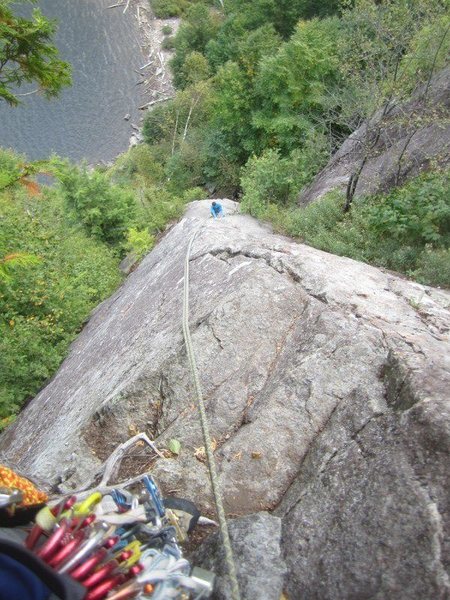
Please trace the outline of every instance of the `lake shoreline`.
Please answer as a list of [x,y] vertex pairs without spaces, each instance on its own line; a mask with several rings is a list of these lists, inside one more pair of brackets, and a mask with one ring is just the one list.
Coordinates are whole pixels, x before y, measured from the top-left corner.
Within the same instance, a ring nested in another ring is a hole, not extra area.
[[[62,58],[73,66],[73,83],[50,101],[37,94],[27,96],[19,107],[13,109],[0,101],[0,145],[22,155],[29,162],[43,160],[54,154],[78,164],[86,164],[93,168],[97,165],[111,164],[122,154],[142,139],[141,130],[146,109],[174,95],[168,62],[172,53],[161,49],[163,38],[162,28],[168,23],[175,32],[178,25],[177,20],[155,20],[148,0],[81,0],[75,3],[70,0],[39,0],[40,9],[45,16],[56,21],[59,25],[53,40]],[[24,86],[25,93],[31,88]]]
[[146,111],[155,105],[168,100],[174,96],[175,92],[172,82],[172,77],[168,63],[174,52],[162,49],[162,43],[164,39],[163,29],[166,25],[171,27],[173,34],[178,30],[180,18],[157,19],[152,12],[149,0],[130,0],[108,10],[131,10],[137,22],[139,42],[143,58],[142,67],[135,71],[139,79],[136,84],[142,87],[142,103],[137,107],[141,114],[138,124],[130,123],[134,133],[130,136],[129,149],[142,141],[141,128]]

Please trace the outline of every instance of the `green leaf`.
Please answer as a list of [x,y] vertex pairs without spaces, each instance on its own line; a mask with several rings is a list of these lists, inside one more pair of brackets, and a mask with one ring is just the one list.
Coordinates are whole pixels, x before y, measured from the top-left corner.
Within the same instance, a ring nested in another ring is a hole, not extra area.
[[181,448],[181,443],[176,439],[171,439],[168,444],[168,447],[171,452],[176,455],[179,455]]

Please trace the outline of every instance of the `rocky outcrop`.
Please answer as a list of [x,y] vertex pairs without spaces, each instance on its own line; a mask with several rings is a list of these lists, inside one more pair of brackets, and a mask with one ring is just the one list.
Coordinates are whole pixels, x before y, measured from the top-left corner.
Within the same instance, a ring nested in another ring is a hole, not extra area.
[[347,139],[325,167],[316,177],[310,186],[301,193],[299,199],[300,205],[306,205],[333,190],[345,191],[351,176],[358,172],[364,162],[355,191],[356,196],[384,192],[431,167],[448,165],[450,153],[450,127],[449,120],[450,94],[450,66],[436,75],[429,84],[418,89],[409,102],[403,104],[393,103],[388,107],[385,115],[382,110],[372,119],[364,124]]
[[39,393],[0,440],[1,459],[27,473],[72,489],[91,476],[102,460],[133,432],[145,430],[162,449],[172,437],[181,442],[180,456],[153,461],[152,471],[164,491],[189,498],[209,512],[212,505],[206,466],[202,461],[202,440],[182,337],[181,321],[183,266],[188,241],[197,229],[191,261],[191,328],[228,514],[236,516],[272,509],[282,522],[282,548],[288,570],[284,585],[290,599],[444,599],[448,593],[449,529],[448,482],[450,419],[449,293],[416,284],[350,259],[331,255],[276,235],[250,217],[232,214],[236,204],[224,200],[227,218],[216,221],[208,218],[208,201],[191,204],[184,218],[164,237],[115,294],[95,311],[53,380]]
[[[235,562],[241,597],[246,600],[280,600],[283,589],[286,572],[286,564],[282,557],[281,538],[282,532],[281,519],[265,513],[256,514],[233,520],[230,524],[230,538],[233,549],[233,557]],[[219,533],[210,536],[194,554],[191,558],[192,563],[212,571],[216,576],[214,595],[215,600],[228,600],[232,598],[225,558],[225,554]]]

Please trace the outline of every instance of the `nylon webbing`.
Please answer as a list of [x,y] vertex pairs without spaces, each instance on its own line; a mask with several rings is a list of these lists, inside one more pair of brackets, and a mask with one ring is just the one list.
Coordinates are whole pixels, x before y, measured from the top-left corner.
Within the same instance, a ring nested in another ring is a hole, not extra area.
[[190,239],[186,254],[184,273],[184,286],[183,309],[183,332],[186,349],[198,404],[200,419],[211,482],[222,539],[225,551],[225,555],[231,587],[232,600],[240,600],[240,595],[235,566],[222,499],[215,461],[211,445],[211,440],[204,402],[189,327],[189,265],[191,249],[195,238],[199,230],[197,230]]

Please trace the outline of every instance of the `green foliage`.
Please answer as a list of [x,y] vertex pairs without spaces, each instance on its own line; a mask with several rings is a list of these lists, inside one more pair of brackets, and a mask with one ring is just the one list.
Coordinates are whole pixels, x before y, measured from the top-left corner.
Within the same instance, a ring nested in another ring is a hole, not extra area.
[[242,203],[242,209],[257,217],[263,216],[269,204],[286,204],[289,193],[289,165],[287,161],[280,158],[278,150],[266,150],[260,158],[253,157],[249,160],[243,171],[241,182],[244,193]]
[[175,40],[174,36],[169,36],[164,38],[161,44],[161,48],[165,50],[170,50],[174,49],[175,45]]
[[394,239],[403,244],[411,246],[431,244],[435,247],[450,247],[450,192],[449,179],[441,174],[426,174],[417,179],[411,181],[401,188],[394,189],[386,198],[380,198],[370,211],[369,226],[380,238]]
[[209,78],[210,72],[208,61],[200,52],[195,51],[188,53],[182,67],[181,74],[186,85],[192,85]]
[[176,439],[170,439],[168,443],[168,447],[172,454],[179,455],[181,450],[181,443]]
[[350,218],[344,215],[342,208],[343,203],[339,194],[329,194],[319,200],[311,203],[303,209],[297,209],[292,211],[287,221],[288,230],[290,234],[303,240],[318,248],[340,254],[336,249],[335,245],[331,251],[331,244],[342,240],[342,225],[348,220],[347,227],[350,222]]
[[141,189],[140,202],[138,209],[138,222],[146,225],[150,234],[156,235],[164,231],[169,222],[181,216],[184,206],[183,199],[171,193],[166,189],[157,185],[149,185]]
[[252,91],[248,77],[239,67],[237,63],[229,62],[219,69],[214,82],[214,108],[210,123],[212,129],[220,133],[221,139],[220,143],[225,145],[229,159],[244,163],[248,155],[247,147],[251,148],[257,145],[255,141],[255,134],[252,124]]
[[156,17],[161,19],[180,16],[184,12],[188,6],[187,0],[150,0],[151,7]]
[[431,247],[426,247],[419,257],[416,263],[416,269],[412,272],[412,276],[420,282],[429,285],[440,285],[450,289],[450,249],[434,249]]
[[12,151],[0,149],[0,191],[15,182],[20,178],[22,170],[19,159]]
[[411,41],[408,53],[402,58],[401,65],[401,77],[405,91],[410,93],[419,81],[425,81],[434,73],[446,66],[450,50],[450,15],[444,15],[438,17],[431,22],[424,25],[415,35]]
[[144,140],[149,144],[154,144],[159,142],[164,139],[169,138],[173,131],[176,119],[174,106],[173,102],[168,102],[156,106],[147,112],[144,119],[143,128],[143,132]]
[[164,25],[162,28],[162,33],[165,35],[171,35],[173,32],[173,30],[171,26],[169,25]]
[[164,180],[164,167],[158,154],[156,145],[150,148],[147,144],[141,144],[132,148],[126,153],[120,156],[110,170],[109,175],[111,182],[124,186],[129,186],[137,182],[141,185],[153,184]]
[[14,187],[0,193],[0,215],[2,223],[0,230],[0,257],[11,257],[8,277],[0,279],[0,418],[15,413],[25,401],[33,396],[58,367],[69,345],[92,309],[116,287],[120,279],[116,259],[107,247],[69,224],[65,216],[64,203],[56,189],[44,190],[43,196],[29,197],[23,188]]
[[309,137],[302,150],[298,149],[294,150],[288,158],[281,158],[279,150],[265,150],[260,157],[251,157],[242,171],[241,183],[243,191],[242,209],[257,217],[267,218],[267,209],[273,211],[273,205],[284,206],[293,204],[302,188],[311,181],[318,168],[324,165],[328,156],[328,149],[326,140],[320,134],[316,133]]
[[259,73],[256,79],[255,86],[259,99],[259,108],[253,112],[253,122],[263,133],[265,145],[275,145],[286,152],[300,145],[314,125],[315,120],[323,114],[328,107],[328,94],[340,84],[339,69],[336,45],[340,25],[338,19],[327,19],[322,21],[316,20],[299,23],[294,34],[290,40],[281,46],[276,56],[267,56],[261,61]]
[[182,197],[184,203],[188,203],[194,201],[202,200],[208,198],[208,194],[205,189],[198,187],[194,187],[188,189],[184,192]]
[[301,19],[309,19],[315,17],[324,17],[332,15],[338,11],[340,4],[339,0],[228,0],[227,5],[227,12],[233,16],[238,14],[245,25],[245,29],[254,29],[266,23],[272,23],[276,29],[285,39],[290,36],[297,22]]
[[166,171],[170,188],[176,192],[179,193],[186,189],[196,187],[204,183],[203,167],[204,161],[194,137],[191,142],[185,141],[181,143],[176,153],[168,159],[166,166]]
[[61,183],[61,191],[65,201],[67,209],[73,216],[75,220],[82,224],[88,234],[110,244],[116,244],[124,239],[128,228],[134,220],[135,204],[134,196],[128,189],[124,189],[116,185],[112,185],[104,173],[96,172],[88,173],[85,167],[80,169],[74,166],[67,164],[59,170],[58,177]]
[[135,228],[129,228],[127,235],[127,249],[133,253],[137,258],[140,258],[150,250],[151,250],[155,242],[155,238],[149,233],[147,229],[143,229],[139,230]]
[[15,89],[26,82],[35,82],[40,92],[49,98],[58,95],[63,87],[70,85],[71,81],[71,71],[69,64],[58,59],[58,51],[52,42],[56,28],[55,22],[45,18],[38,9],[33,10],[32,19],[27,19],[16,16],[11,8],[12,0],[1,0],[0,5],[0,98],[14,106],[20,103]]
[[402,96],[406,88],[414,87],[418,82],[417,78],[412,82],[401,64],[405,56],[411,65],[415,50],[414,46],[423,35],[422,30],[428,28],[432,22],[446,12],[445,4],[439,0],[396,0],[378,3],[371,0],[354,0],[343,13],[341,21],[342,34],[338,37],[340,71],[347,85],[338,102],[342,103],[340,119],[352,127],[361,119],[369,118],[387,102],[393,98]]
[[189,83],[186,79],[186,70],[184,66],[187,56],[193,52],[204,53],[208,41],[212,39],[218,29],[220,16],[217,13],[212,11],[202,4],[194,4],[189,7],[186,13],[185,19],[179,28],[175,37],[175,43],[176,53],[171,62],[171,66],[174,77],[174,82],[177,88],[184,88]]
[[0,281],[9,281],[12,279],[13,275],[18,269],[38,264],[40,261],[39,257],[29,254],[21,252],[17,252],[6,255],[0,259]]

